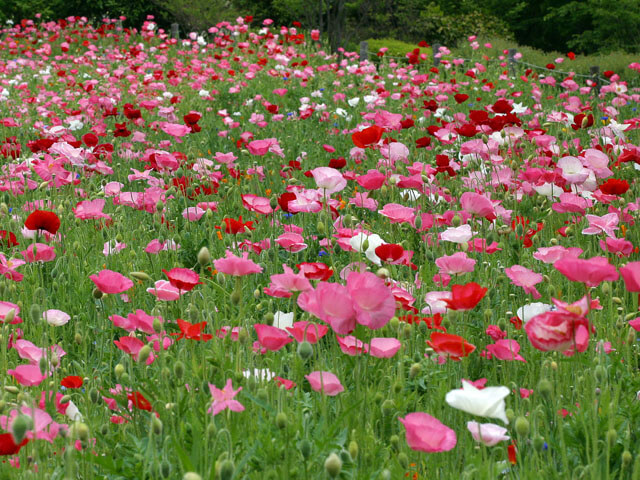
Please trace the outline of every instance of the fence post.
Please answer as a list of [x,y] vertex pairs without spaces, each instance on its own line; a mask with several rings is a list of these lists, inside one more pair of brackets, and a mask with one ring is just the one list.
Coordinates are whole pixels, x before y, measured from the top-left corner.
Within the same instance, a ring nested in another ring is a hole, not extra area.
[[439,53],[439,49],[441,45],[437,43],[436,43],[432,45],[433,60],[434,66],[438,67],[440,63],[440,57],[435,56]]
[[600,72],[600,67],[598,66],[591,66],[590,68],[590,72],[594,86],[597,89],[598,95],[600,92],[601,85],[599,76]]
[[359,57],[360,61],[363,61],[368,60],[369,56],[368,49],[368,42],[366,41],[361,41],[360,44],[360,52]]
[[175,39],[179,39],[179,24],[177,23],[172,23],[171,26],[171,37]]
[[515,77],[515,63],[516,65],[515,55],[517,50],[515,48],[511,48],[509,49],[508,50],[508,63],[510,72],[513,77]]

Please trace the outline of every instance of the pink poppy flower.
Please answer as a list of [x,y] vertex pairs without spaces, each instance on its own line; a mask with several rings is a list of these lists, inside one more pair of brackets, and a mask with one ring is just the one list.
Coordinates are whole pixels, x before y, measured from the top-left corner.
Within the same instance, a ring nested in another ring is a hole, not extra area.
[[368,170],[367,174],[356,177],[356,182],[362,187],[368,190],[376,190],[382,187],[386,179],[385,175],[377,170]]
[[403,418],[399,417],[399,421],[403,424],[406,430],[406,437],[409,447],[414,450],[430,453],[449,451],[454,448],[457,442],[457,438],[454,431],[429,414],[421,412],[415,412],[407,415]]
[[18,282],[23,281],[24,275],[16,270],[16,268],[26,263],[24,260],[11,258],[12,259],[8,259],[0,252],[0,275],[2,275],[6,278],[13,281]]
[[336,339],[343,353],[350,356],[354,356],[369,352],[369,345],[356,338],[355,336],[350,335],[343,337],[336,335]]
[[257,273],[261,273],[263,269],[248,258],[249,252],[243,252],[242,257],[238,257],[232,254],[228,249],[226,252],[226,257],[214,260],[214,268],[224,274],[235,276],[242,276]]
[[179,299],[181,295],[181,290],[174,286],[168,281],[163,280],[159,280],[154,283],[154,288],[148,288],[146,291],[156,297],[160,300],[165,301],[174,301]]
[[543,276],[529,269],[520,265],[513,265],[512,267],[505,269],[505,273],[511,280],[514,285],[522,287],[526,293],[532,294],[533,298],[538,300],[542,296],[535,287],[535,285],[543,281]]
[[26,250],[21,252],[22,255],[26,261],[26,262],[31,263],[39,261],[44,262],[48,262],[54,260],[56,257],[55,249],[51,246],[46,244],[38,243],[29,245]]
[[[143,341],[135,337],[124,336],[119,338],[119,340],[114,340],[114,344],[115,344],[117,348],[132,356],[135,361],[138,361],[140,351],[146,345]],[[149,365],[153,363],[155,359],[155,355],[151,352],[146,361],[146,365]]]
[[15,369],[6,371],[8,374],[14,377],[17,382],[24,386],[37,386],[47,377],[41,373],[40,369],[38,365],[18,365]]
[[483,424],[473,421],[467,422],[467,427],[475,441],[482,443],[487,446],[494,446],[500,442],[510,440],[510,436],[506,435],[508,429],[494,424]]
[[43,312],[43,317],[48,324],[52,326],[60,326],[64,325],[69,322],[71,317],[67,313],[60,310],[54,309],[50,309]]
[[302,271],[297,274],[295,274],[291,268],[283,264],[284,273],[271,275],[271,284],[264,290],[267,295],[283,298],[288,298],[292,296],[293,292],[297,292],[311,290],[312,288],[311,284]]
[[22,319],[18,315],[20,311],[20,307],[13,303],[4,301],[0,301],[0,321],[3,322],[7,321],[7,317],[9,316],[11,317],[10,324],[17,324],[22,323]]
[[500,360],[505,360],[509,361],[516,360],[521,361],[526,363],[526,360],[518,353],[521,348],[517,341],[510,339],[501,339],[492,344],[487,345],[486,348],[493,356]]
[[619,277],[616,268],[608,262],[607,258],[603,257],[594,257],[586,260],[574,258],[564,258],[555,262],[553,266],[571,281],[582,282],[591,287],[597,286],[604,281],[616,281]]
[[133,281],[119,273],[106,269],[99,272],[98,275],[92,275],[89,277],[101,292],[107,294],[114,294],[121,293],[133,287],[134,286]]
[[264,215],[268,215],[272,213],[273,209],[270,205],[270,199],[251,194],[242,194],[241,197],[243,205],[247,210]]
[[620,273],[624,280],[627,291],[632,292],[640,292],[640,262],[630,262],[620,269]]
[[606,240],[599,240],[599,246],[603,251],[616,254],[620,257],[625,257],[630,255],[633,251],[634,246],[631,242],[623,238],[619,238],[607,237]]
[[286,232],[278,237],[275,241],[283,248],[287,251],[292,253],[296,253],[301,251],[307,248],[309,246],[304,242],[304,238],[300,234],[292,232]]
[[236,412],[241,412],[245,410],[245,407],[238,401],[233,398],[243,389],[240,386],[237,390],[233,390],[232,380],[228,379],[223,389],[218,389],[214,384],[209,384],[210,391],[213,398],[213,402],[207,412],[212,414],[214,416],[226,409]]
[[552,209],[556,212],[561,213],[577,213],[584,214],[587,208],[593,203],[578,195],[565,192],[559,196],[560,203],[557,202],[552,205]]
[[379,210],[378,213],[385,217],[389,219],[390,223],[408,223],[413,225],[415,221],[415,209],[398,204],[392,203],[384,205],[383,209]]
[[486,218],[487,220],[492,221],[497,218],[493,204],[486,196],[473,192],[466,192],[461,195],[460,200],[461,205],[464,210],[473,216]]
[[439,269],[441,274],[456,275],[473,272],[476,262],[476,260],[469,258],[466,252],[457,252],[449,256],[445,255],[435,260],[435,264]]
[[582,234],[589,235],[604,233],[610,237],[615,237],[615,232],[618,228],[619,216],[615,213],[610,213],[602,216],[590,215],[585,215],[589,223],[589,227],[582,230]]
[[533,257],[547,264],[552,264],[561,259],[567,257],[576,258],[584,252],[580,247],[571,247],[567,248],[557,245],[559,246],[547,247],[540,247],[533,255]]
[[182,215],[186,220],[191,221],[197,221],[201,219],[206,212],[207,211],[197,206],[193,207],[193,206],[187,208],[183,210]]
[[370,339],[370,348],[369,353],[373,356],[379,358],[390,358],[394,356],[402,346],[401,342],[395,338],[390,338],[378,337]]
[[294,323],[291,327],[284,328],[294,337],[297,342],[301,342],[306,341],[312,344],[316,344],[318,340],[326,335],[329,329],[324,325],[314,323],[306,321],[299,321]]
[[326,195],[329,195],[343,190],[347,185],[347,181],[339,171],[330,167],[317,167],[311,171],[312,174],[318,188],[322,189]]
[[179,138],[184,136],[191,132],[191,128],[189,126],[181,124],[177,124],[166,122],[162,122],[159,126],[162,131],[169,135]]
[[345,286],[335,283],[319,282],[315,290],[311,290],[301,293],[298,298],[297,303],[301,309],[310,313],[330,325],[335,332],[342,335],[348,334],[354,330],[356,325],[355,311],[353,305],[349,292]]
[[391,291],[379,277],[372,273],[368,272],[363,273],[351,272],[347,278],[347,288],[349,292],[356,315],[356,319],[359,324],[364,325],[372,329],[379,329],[386,325],[395,313],[396,305],[395,300]]
[[105,204],[105,199],[101,198],[102,199],[88,200],[79,202],[74,209],[72,209],[76,218],[84,220],[91,219],[102,219],[111,220],[111,217],[103,212]]
[[324,371],[315,371],[305,376],[305,377],[309,382],[313,390],[319,392],[323,393],[329,396],[335,396],[344,391],[344,388],[337,377],[332,373]]
[[278,351],[286,345],[294,341],[294,339],[290,337],[286,331],[277,327],[264,324],[254,324],[254,328],[256,331],[260,345],[270,351]]
[[533,317],[525,325],[525,330],[530,341],[534,348],[543,351],[550,351],[571,352],[575,345],[579,352],[583,352],[587,349],[589,338],[588,321],[585,317],[571,313],[559,311],[541,313]]

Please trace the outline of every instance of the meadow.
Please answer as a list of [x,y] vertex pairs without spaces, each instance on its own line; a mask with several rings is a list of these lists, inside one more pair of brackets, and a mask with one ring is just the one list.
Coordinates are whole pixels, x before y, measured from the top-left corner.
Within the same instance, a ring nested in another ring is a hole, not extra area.
[[[469,36],[464,59],[442,46],[437,68],[428,45],[419,45],[403,59],[390,58],[383,46],[362,62],[357,52],[328,53],[317,33],[239,18],[175,40],[150,18],[138,30],[122,29],[114,18],[93,26],[86,18],[72,17],[55,22],[25,21],[4,27],[0,43],[0,369],[4,372],[0,408],[1,478],[103,479],[318,479],[640,478],[640,385],[638,349],[640,275],[638,171],[640,167],[639,63],[631,62],[621,71],[603,70],[599,86],[588,78],[510,66],[507,52]],[[567,72],[580,58],[562,54],[551,65]]]

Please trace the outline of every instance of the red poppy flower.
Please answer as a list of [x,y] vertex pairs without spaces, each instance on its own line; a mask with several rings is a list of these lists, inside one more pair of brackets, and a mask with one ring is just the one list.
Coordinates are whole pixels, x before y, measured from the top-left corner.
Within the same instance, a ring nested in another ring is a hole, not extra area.
[[430,146],[431,140],[431,138],[429,137],[422,137],[416,140],[416,148],[425,148],[429,146]]
[[319,262],[306,262],[297,265],[298,268],[303,274],[307,279],[326,281],[333,275],[333,270],[323,263]]
[[331,168],[337,169],[339,170],[345,167],[346,165],[346,161],[344,157],[341,157],[337,158],[331,158],[328,166]]
[[60,226],[60,220],[54,212],[42,210],[36,210],[27,217],[25,223],[25,227],[30,230],[45,230],[51,234],[56,234]]
[[517,452],[516,448],[514,444],[510,444],[508,447],[508,456],[509,462],[514,466],[517,462]]
[[229,234],[230,233],[232,234],[245,233],[245,227],[251,230],[256,230],[253,226],[253,221],[243,222],[242,220],[242,216],[237,220],[230,218],[225,218],[224,221],[226,225],[225,229],[225,233]]
[[295,193],[289,192],[284,192],[278,199],[278,203],[281,209],[286,213],[291,213],[289,210],[288,206],[290,201],[294,201],[298,197],[296,197]]
[[426,100],[422,102],[424,106],[423,108],[432,112],[434,112],[437,110],[438,106],[437,102],[435,100],[431,100],[427,101]]
[[574,60],[576,56],[575,53],[570,51],[570,52],[567,53],[567,57],[571,59],[572,60]]
[[488,289],[481,286],[473,281],[464,285],[454,285],[452,288],[452,298],[448,299],[444,299],[449,309],[454,310],[470,310],[476,307],[476,306],[482,299],[485,295]]
[[506,114],[510,113],[513,109],[512,107],[507,100],[503,99],[500,99],[493,104],[492,108],[494,113]]
[[380,140],[384,131],[384,129],[376,125],[374,125],[363,130],[352,134],[352,140],[355,145],[360,148],[366,148],[377,144]]
[[408,118],[401,121],[401,128],[403,129],[407,129],[415,126],[415,123],[413,119],[412,118]]
[[476,348],[474,345],[470,344],[462,337],[452,334],[437,332],[433,332],[430,339],[426,342],[436,353],[446,355],[454,361],[458,361],[462,358],[467,356],[473,352]]
[[7,248],[10,248],[14,246],[18,246],[19,244],[15,235],[13,232],[9,232],[5,230],[0,230],[0,246],[3,242],[6,244]]
[[139,409],[148,411],[152,411],[152,407],[149,401],[140,393],[140,392],[137,391],[127,394],[127,398],[132,402],[135,407]]
[[382,261],[389,262],[393,262],[401,258],[404,252],[403,246],[396,244],[384,244],[375,248],[375,253]]
[[167,277],[171,285],[182,291],[191,291],[197,284],[203,284],[199,280],[199,275],[192,270],[184,268],[174,268],[169,271],[162,269],[163,272]]
[[273,378],[275,379],[274,380],[278,386],[279,387],[283,387],[287,390],[290,390],[296,386],[296,383],[290,380],[277,376]]
[[554,70],[556,68],[555,65],[556,64],[550,63],[549,62],[546,66],[546,68],[550,70]]
[[9,455],[14,455],[18,453],[22,447],[28,443],[29,439],[25,438],[21,443],[16,445],[14,441],[12,433],[5,433],[0,435],[0,455],[4,456]]
[[469,138],[475,136],[477,132],[476,126],[472,124],[468,123],[456,128],[455,127],[455,131],[460,135]]
[[406,322],[410,324],[418,324],[422,322],[426,324],[428,329],[440,330],[446,334],[446,328],[441,325],[443,319],[441,313],[436,313],[433,317],[425,316],[420,316],[412,314],[408,314],[398,317],[400,321]]
[[74,389],[82,387],[83,383],[83,381],[82,377],[78,376],[67,376],[61,380],[61,386]]
[[85,144],[85,145],[89,147],[93,147],[97,145],[99,140],[98,136],[92,133],[87,133],[82,136],[82,140]]
[[114,137],[127,137],[131,135],[131,131],[127,129],[126,123],[116,123],[115,126]]
[[603,72],[603,75],[607,78],[609,78],[614,75],[615,72],[611,70],[607,70]]
[[208,334],[204,334],[203,331],[207,324],[207,322],[202,322],[194,324],[188,322],[181,319],[177,319],[177,322],[180,329],[180,333],[170,333],[171,336],[177,336],[176,340],[185,339],[200,341],[208,341],[212,339],[214,335]]
[[627,181],[619,179],[612,178],[603,183],[599,188],[601,192],[605,194],[616,195],[622,195],[628,191],[630,187]]
[[469,96],[466,94],[455,94],[454,97],[456,103],[460,104],[468,100]]
[[581,128],[588,128],[594,125],[594,117],[591,113],[588,116],[583,113],[580,113],[574,117],[573,123],[571,126],[573,130],[578,130]]

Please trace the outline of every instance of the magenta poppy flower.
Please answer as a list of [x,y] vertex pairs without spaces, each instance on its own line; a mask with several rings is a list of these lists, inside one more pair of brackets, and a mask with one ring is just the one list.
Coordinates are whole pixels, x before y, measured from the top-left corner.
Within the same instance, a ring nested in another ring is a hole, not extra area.
[[199,274],[190,269],[182,268],[174,268],[169,271],[164,269],[162,270],[167,277],[171,285],[182,291],[190,291],[197,285],[201,284]]
[[116,294],[121,293],[133,287],[134,285],[133,281],[119,273],[106,269],[99,272],[98,275],[92,275],[89,277],[101,292],[107,294]]
[[449,451],[454,448],[457,442],[457,438],[454,431],[429,414],[421,412],[415,412],[407,415],[403,418],[397,418],[404,426],[406,430],[406,437],[409,447],[414,450],[430,453]]
[[630,262],[620,269],[620,273],[624,280],[627,291],[632,292],[640,292],[640,262]]
[[487,350],[496,358],[500,360],[512,361],[514,360],[521,361],[526,363],[526,361],[519,353],[521,347],[516,340],[508,339],[501,339],[492,344],[486,346]]
[[17,382],[24,386],[37,386],[47,377],[42,374],[38,365],[19,365],[14,369],[6,371],[8,374],[14,377]]
[[214,416],[226,409],[236,412],[241,412],[245,410],[245,407],[238,401],[233,398],[243,389],[240,387],[236,390],[233,389],[232,380],[228,379],[223,389],[218,389],[214,384],[209,384],[210,391],[213,398],[213,402],[207,412],[212,414]]
[[604,281],[615,281],[620,277],[615,267],[608,262],[607,258],[603,257],[594,257],[586,260],[582,259],[566,257],[557,261],[553,264],[555,268],[572,281],[585,283],[588,286],[593,287],[597,286]]
[[214,268],[218,271],[222,273],[234,276],[242,276],[262,272],[262,267],[261,267],[248,258],[248,252],[243,252],[242,257],[238,257],[234,255],[227,249],[226,257],[214,260]]
[[254,324],[254,328],[256,331],[260,345],[270,351],[278,351],[286,345],[294,341],[285,330],[265,324]]

